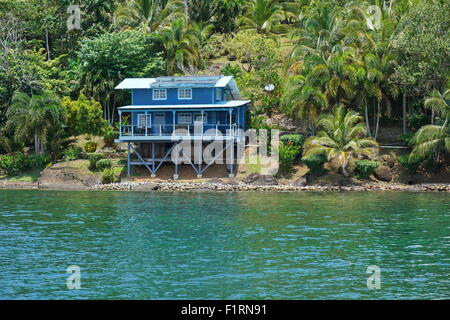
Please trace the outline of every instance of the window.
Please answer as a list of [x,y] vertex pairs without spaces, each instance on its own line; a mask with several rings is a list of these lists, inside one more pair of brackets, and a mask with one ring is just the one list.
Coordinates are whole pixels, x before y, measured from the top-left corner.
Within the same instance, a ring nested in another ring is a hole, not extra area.
[[167,90],[165,89],[153,89],[153,100],[167,100]]
[[155,114],[154,118],[155,124],[156,125],[164,125],[165,123],[165,115],[161,113],[157,113],[159,114]]
[[146,114],[138,114],[137,124],[138,128],[145,128],[147,125],[147,127],[151,127],[151,122],[152,124],[151,118],[151,114],[147,114],[147,118],[146,119]]
[[188,113],[181,113],[179,114],[178,115],[178,124],[191,124],[192,122],[192,114]]
[[207,122],[207,114],[203,114],[203,120],[202,118],[202,114],[195,114],[194,117],[194,122],[203,122],[203,124],[206,124]]
[[178,89],[178,99],[181,100],[191,100],[192,98],[192,89],[188,88],[190,89]]
[[221,101],[222,99],[222,89],[218,88],[216,88],[216,100],[217,100]]

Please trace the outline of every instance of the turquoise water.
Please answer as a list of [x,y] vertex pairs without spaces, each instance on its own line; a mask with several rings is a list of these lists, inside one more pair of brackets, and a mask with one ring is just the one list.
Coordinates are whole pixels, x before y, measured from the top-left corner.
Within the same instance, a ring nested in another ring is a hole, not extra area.
[[[417,299],[450,299],[450,203],[448,194],[404,193],[144,193],[99,192],[0,191],[0,299]],[[77,264],[81,269],[81,290],[68,290],[66,267]],[[381,269],[381,290],[367,289],[367,266],[376,265]]]

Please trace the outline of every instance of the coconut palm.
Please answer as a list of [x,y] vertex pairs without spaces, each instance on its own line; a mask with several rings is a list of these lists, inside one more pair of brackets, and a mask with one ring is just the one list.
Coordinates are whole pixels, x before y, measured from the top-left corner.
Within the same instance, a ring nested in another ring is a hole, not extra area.
[[5,126],[5,130],[9,130],[13,131],[16,141],[25,143],[34,138],[35,150],[36,153],[42,153],[46,146],[49,131],[64,126],[66,121],[66,114],[62,106],[58,97],[50,91],[44,91],[41,95],[37,95],[30,97],[24,93],[18,92],[13,96],[12,103],[6,114],[7,120]]
[[425,100],[425,107],[433,110],[445,119],[443,125],[427,125],[418,130],[411,142],[413,149],[410,155],[410,161],[421,161],[429,157],[433,157],[436,163],[438,162],[441,155],[450,153],[450,126],[449,122],[450,118],[450,107],[448,102],[450,99],[450,90],[446,90],[443,94],[436,90],[432,92],[430,97]]
[[[365,108],[366,125],[370,136],[372,136],[369,125],[368,112],[368,100],[372,100],[377,105],[377,109],[374,112],[374,138],[377,139],[380,126],[380,119],[383,109],[383,105],[387,105],[387,113],[390,114],[391,106],[391,102],[390,97],[396,97],[398,94],[398,86],[391,81],[397,64],[395,55],[389,54],[384,55],[380,54],[369,53],[357,63],[361,66],[359,76],[355,85],[357,99],[357,103],[364,106]],[[365,96],[369,99],[362,101],[361,96]]]
[[447,89],[443,94],[437,90],[433,90],[430,96],[425,101],[424,106],[428,109],[432,109],[435,113],[439,114],[445,118],[448,118],[450,115],[450,107],[448,102],[450,99],[450,89]]
[[312,85],[310,81],[305,77],[301,75],[291,77],[287,84],[285,93],[282,98],[282,106],[286,113],[290,114],[295,118],[299,118],[308,121],[308,124],[311,131],[314,132],[314,127],[313,125],[317,119],[321,111],[325,110],[327,106],[327,100],[325,96],[319,88]]
[[327,156],[328,160],[338,159],[342,169],[344,176],[348,176],[347,167],[350,159],[363,155],[369,157],[373,157],[377,151],[379,145],[375,140],[365,137],[367,132],[361,116],[353,111],[346,112],[344,106],[342,105],[335,108],[333,115],[327,115],[320,118],[318,124],[323,130],[316,135],[307,139],[304,146],[304,159],[314,155],[323,154]]
[[343,37],[341,32],[342,26],[342,21],[341,16],[342,10],[339,8],[334,8],[328,4],[323,4],[312,8],[306,16],[301,19],[300,26],[292,30],[292,37],[295,44],[291,53],[291,63],[294,65],[299,61],[310,55],[320,56],[324,62],[333,54],[338,53],[343,51],[341,40]]
[[166,65],[168,74],[173,74],[179,72],[184,72],[186,68],[192,68],[198,65],[200,61],[199,54],[199,40],[197,37],[197,33],[188,26],[184,19],[178,19],[167,26],[161,29],[160,33],[162,38],[165,51]]
[[170,0],[166,1],[154,0],[130,0],[118,8],[115,14],[115,23],[120,26],[129,27],[134,27],[139,28],[145,32],[152,32],[157,30],[163,26],[168,24],[172,21],[184,16],[184,0]]
[[237,19],[241,30],[254,30],[257,32],[272,35],[275,33],[283,33],[287,32],[286,26],[281,25],[280,22],[284,17],[282,9],[277,0],[250,0],[246,7],[244,14]]

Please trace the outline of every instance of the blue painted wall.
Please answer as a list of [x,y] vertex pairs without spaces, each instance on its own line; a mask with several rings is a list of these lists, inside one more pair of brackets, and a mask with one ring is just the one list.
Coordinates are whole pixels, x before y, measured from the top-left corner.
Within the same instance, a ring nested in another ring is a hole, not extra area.
[[218,102],[220,100],[215,100],[215,88],[192,88],[192,100],[178,100],[178,88],[167,88],[167,100],[153,100],[153,89],[136,89],[132,90],[132,104],[137,106],[148,105],[176,105],[183,104],[181,105],[192,104],[213,104]]

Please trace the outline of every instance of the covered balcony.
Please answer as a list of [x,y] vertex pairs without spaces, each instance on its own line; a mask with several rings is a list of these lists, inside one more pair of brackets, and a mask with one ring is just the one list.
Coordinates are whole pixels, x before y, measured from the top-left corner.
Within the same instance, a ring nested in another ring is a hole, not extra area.
[[151,109],[124,109],[119,109],[120,123],[120,142],[139,141],[161,141],[192,140],[227,140],[236,139],[239,134],[239,129],[245,129],[244,120],[245,116],[243,108],[216,109],[183,109],[171,110],[161,109],[157,110]]

